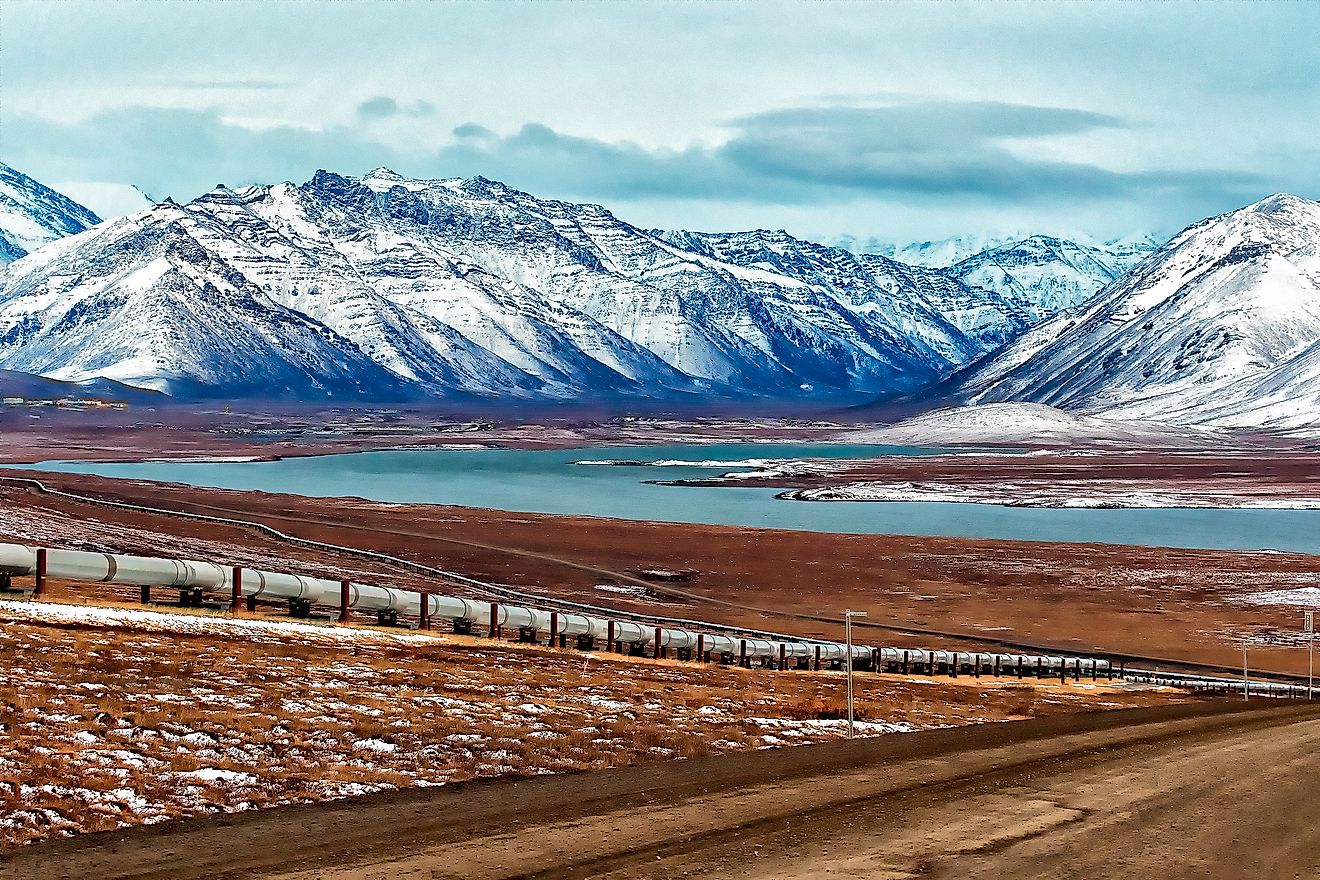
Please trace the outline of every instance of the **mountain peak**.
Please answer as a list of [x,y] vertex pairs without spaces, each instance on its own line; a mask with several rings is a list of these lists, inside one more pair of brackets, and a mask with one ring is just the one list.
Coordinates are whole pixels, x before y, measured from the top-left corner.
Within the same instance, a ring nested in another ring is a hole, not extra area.
[[1266,215],[1272,215],[1300,211],[1320,212],[1320,202],[1307,199],[1285,192],[1279,192],[1268,196],[1248,206],[1244,210],[1254,213]]

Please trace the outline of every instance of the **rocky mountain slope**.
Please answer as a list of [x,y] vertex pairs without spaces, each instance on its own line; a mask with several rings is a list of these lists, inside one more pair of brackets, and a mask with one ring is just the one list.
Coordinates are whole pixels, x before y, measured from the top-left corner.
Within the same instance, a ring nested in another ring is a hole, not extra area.
[[7,165],[0,163],[0,265],[7,264],[56,239],[84,231],[100,222],[100,218],[89,209]]
[[687,250],[741,266],[780,274],[827,293],[849,311],[882,319],[908,337],[920,337],[924,343],[954,363],[964,361],[978,352],[994,350],[1030,326],[1021,310],[992,291],[972,288],[939,271],[903,264],[878,255],[856,253],[791,237],[785,231],[756,230],[736,233],[656,232],[658,236]]
[[1032,401],[1119,417],[1246,427],[1311,425],[1320,422],[1320,203],[1282,193],[1189,227],[1082,308],[1048,319],[995,355],[957,374],[952,381],[956,396],[975,402]]
[[916,389],[990,350],[1026,326],[1002,298],[920,270],[789,239],[716,244],[718,238],[655,235],[619,220],[602,207],[539,199],[487,179],[416,181],[379,169],[358,180],[322,171],[307,183],[216,190],[186,205],[166,203],[51,245],[0,274],[0,367],[66,378],[98,375],[188,394],[377,397],[467,394],[540,398],[718,395],[834,398]]

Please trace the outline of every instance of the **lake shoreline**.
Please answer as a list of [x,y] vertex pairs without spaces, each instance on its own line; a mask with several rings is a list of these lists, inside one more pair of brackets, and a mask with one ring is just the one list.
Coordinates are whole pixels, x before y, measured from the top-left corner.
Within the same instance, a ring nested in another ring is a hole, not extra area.
[[[1275,550],[1320,554],[1320,513],[1294,501],[1307,495],[1289,494],[1296,470],[1309,467],[1309,459],[1276,464],[1273,476],[1247,473],[1246,458],[1231,458],[1240,487],[1250,485],[1250,505],[1234,498],[1205,474],[1225,472],[1225,460],[1142,455],[1122,456],[1125,481],[1103,483],[1123,474],[1113,457],[945,453],[936,450],[809,444],[705,444],[696,456],[692,445],[612,447],[604,466],[578,466],[589,457],[581,447],[559,450],[462,449],[386,451],[259,461],[152,461],[129,464],[73,462],[43,464],[45,472],[87,473],[233,490],[270,490],[314,498],[357,497],[390,504],[432,504],[539,514],[842,534],[878,534],[1250,551]],[[910,487],[884,498],[834,497],[829,503],[789,504],[776,496],[825,486],[825,497],[862,466],[928,475],[903,481],[934,488],[913,499]],[[1083,503],[1026,504],[1046,492]],[[1167,481],[1162,489],[1153,477],[1138,496],[1141,472],[1158,472]],[[676,479],[661,481],[643,479],[661,466]],[[756,465],[750,472],[729,472],[729,465]],[[1181,498],[1194,498],[1183,507],[1159,506]],[[694,494],[692,484],[721,491]],[[1124,492],[1129,505],[1109,503]],[[971,486],[950,496],[948,486]]]

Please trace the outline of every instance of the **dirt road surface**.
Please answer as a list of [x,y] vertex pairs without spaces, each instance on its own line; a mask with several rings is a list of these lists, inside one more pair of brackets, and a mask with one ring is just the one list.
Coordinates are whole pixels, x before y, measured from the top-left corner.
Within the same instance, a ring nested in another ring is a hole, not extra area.
[[1313,797],[1320,706],[1216,702],[983,725],[583,774],[464,785],[196,820],[36,845],[0,856],[2,878],[280,878],[284,880],[459,880],[527,878],[815,878],[835,875],[872,878],[1244,878],[1312,878],[1320,875],[1320,798]]

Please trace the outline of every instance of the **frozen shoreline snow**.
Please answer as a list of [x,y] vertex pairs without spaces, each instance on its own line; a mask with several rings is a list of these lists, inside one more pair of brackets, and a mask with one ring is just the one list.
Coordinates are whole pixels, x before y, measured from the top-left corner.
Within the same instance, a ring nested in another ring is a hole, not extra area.
[[1100,509],[1224,508],[1245,509],[1320,509],[1320,498],[1296,496],[1241,495],[1188,489],[1141,489],[1126,481],[1090,481],[1084,484],[1064,485],[1026,482],[965,485],[902,481],[898,482],[860,482],[836,486],[791,490],[780,493],[775,497],[783,500],[825,502],[928,502],[967,503],[1013,507]]

